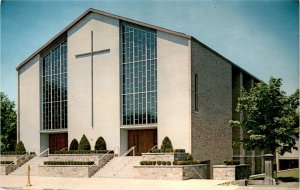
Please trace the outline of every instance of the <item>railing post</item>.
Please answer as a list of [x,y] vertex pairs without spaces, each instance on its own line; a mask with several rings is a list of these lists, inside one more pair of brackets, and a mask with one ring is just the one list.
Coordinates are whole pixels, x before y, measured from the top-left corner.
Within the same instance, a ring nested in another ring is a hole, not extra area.
[[28,163],[27,169],[27,173],[28,179],[27,177],[27,182],[26,186],[32,186],[31,182],[30,181],[30,166]]

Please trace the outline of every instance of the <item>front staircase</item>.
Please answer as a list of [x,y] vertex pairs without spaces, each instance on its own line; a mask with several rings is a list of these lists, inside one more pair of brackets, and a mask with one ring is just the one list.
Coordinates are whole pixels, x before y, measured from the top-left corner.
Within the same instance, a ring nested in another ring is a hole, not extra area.
[[112,178],[118,177],[116,178],[132,178],[133,176],[133,166],[138,165],[140,164],[138,163],[142,160],[142,156],[122,156],[120,157],[116,157],[111,160],[102,168],[91,177],[95,178],[99,178],[103,177]]
[[28,163],[30,166],[30,175],[34,176],[38,176],[38,166],[43,164],[44,161],[47,161],[48,157],[42,157],[36,156],[29,161],[24,164],[20,167],[18,168],[9,175],[12,175],[23,176],[27,175],[27,171]]

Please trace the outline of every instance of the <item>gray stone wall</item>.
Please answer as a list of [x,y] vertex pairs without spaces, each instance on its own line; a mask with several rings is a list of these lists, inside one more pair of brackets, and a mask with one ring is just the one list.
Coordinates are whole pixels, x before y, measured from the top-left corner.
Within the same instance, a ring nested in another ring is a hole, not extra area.
[[[48,158],[48,161],[94,161],[96,165],[100,166],[101,167],[105,165],[108,161],[112,159],[114,155],[112,154],[108,154],[104,157],[103,156],[106,154],[96,154],[98,155],[92,154],[52,154],[52,155],[50,154]],[[99,159],[102,157],[103,157],[104,158],[99,161]]]
[[[152,179],[173,180],[177,180],[198,179],[206,179],[206,167],[205,163],[200,165],[196,165],[176,166],[144,166],[146,165],[140,166],[134,166],[134,178],[143,179]],[[197,171],[200,175],[200,176],[195,172]]]
[[9,174],[17,168],[17,165],[0,165],[0,175],[8,175]]
[[233,180],[231,181],[242,179],[246,179],[249,177],[250,171],[250,166],[248,165],[214,165],[213,168],[213,179],[216,180]]
[[[226,60],[199,43],[194,38],[192,41],[192,86],[191,85],[192,93],[192,135],[192,150],[191,152],[194,158],[202,161],[211,160],[211,165],[218,164],[222,164],[225,159],[231,159],[232,155],[232,131],[229,125],[229,122],[232,118],[232,65]],[[195,74],[198,74],[198,112],[195,111]]]
[[99,166],[51,166],[47,166],[43,165],[45,166],[39,166],[38,168],[38,172],[39,176],[56,177],[89,177],[95,173],[99,168]]
[[145,161],[168,161],[173,162],[175,160],[186,160],[188,153],[142,153],[142,160]]

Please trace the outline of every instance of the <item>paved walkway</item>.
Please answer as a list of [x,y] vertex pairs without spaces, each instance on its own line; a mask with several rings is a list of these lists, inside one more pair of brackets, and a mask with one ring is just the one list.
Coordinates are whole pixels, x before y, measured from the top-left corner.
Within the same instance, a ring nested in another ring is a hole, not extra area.
[[95,189],[116,190],[180,190],[251,190],[266,190],[291,190],[293,189],[298,190],[297,186],[292,188],[280,186],[272,187],[251,186],[247,187],[241,187],[234,185],[227,186],[219,185],[218,184],[226,182],[227,181],[213,180],[187,180],[183,181],[165,180],[149,180],[137,179],[115,178],[74,178],[52,177],[39,177],[35,176],[31,177],[32,187],[26,187],[27,180],[26,176],[0,176],[1,181],[0,182],[1,189],[8,189],[21,190],[25,189],[38,190],[51,190],[55,189],[64,190],[91,190]]
[[135,190],[133,189],[142,190],[207,190],[211,189],[222,190],[235,190],[239,186],[219,186],[218,184],[222,183],[227,181],[205,180],[187,180],[183,181],[165,180],[147,180],[139,179],[117,178],[74,178],[52,177],[31,177],[32,187],[26,187],[26,176],[1,176],[1,182],[0,182],[2,189],[8,188],[11,189],[46,189],[48,190],[53,189],[57,189],[88,190],[98,189],[113,190]]

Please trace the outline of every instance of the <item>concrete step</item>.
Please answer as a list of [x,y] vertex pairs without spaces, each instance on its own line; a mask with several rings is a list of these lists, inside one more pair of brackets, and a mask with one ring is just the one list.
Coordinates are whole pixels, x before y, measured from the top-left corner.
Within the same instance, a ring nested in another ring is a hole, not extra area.
[[48,157],[35,157],[20,167],[18,168],[9,175],[11,175],[22,176],[27,175],[27,171],[28,163],[30,166],[30,175],[35,176],[39,175],[38,174],[38,167],[39,165],[43,165],[43,162],[48,160]]
[[142,158],[141,156],[137,156],[133,157],[131,156],[127,156],[129,157],[115,157],[102,168],[91,177],[97,178],[95,177],[109,177],[132,178],[133,176],[133,167],[134,165],[138,165]]

